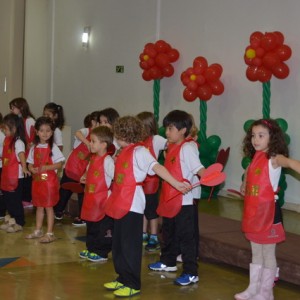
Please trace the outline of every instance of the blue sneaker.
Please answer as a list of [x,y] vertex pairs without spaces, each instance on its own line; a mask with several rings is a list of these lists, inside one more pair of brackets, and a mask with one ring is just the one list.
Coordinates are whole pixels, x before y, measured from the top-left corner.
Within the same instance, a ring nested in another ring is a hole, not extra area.
[[177,285],[185,286],[193,283],[197,283],[199,281],[199,277],[194,275],[187,274],[183,274],[175,280],[174,283]]
[[143,233],[143,245],[146,245],[148,243],[149,237],[148,233]]
[[79,253],[79,257],[84,259],[88,259],[88,255],[90,254],[88,250],[84,250]]
[[148,242],[146,246],[145,245],[145,250],[149,251],[150,252],[155,251],[160,249],[160,245],[157,239],[157,238],[150,237]]
[[88,260],[93,262],[106,261],[109,259],[107,258],[101,257],[101,256],[95,253],[91,253],[91,251],[88,255]]
[[157,262],[155,263],[149,264],[148,267],[150,270],[157,271],[176,272],[177,270],[177,266],[168,266],[164,264],[161,262]]

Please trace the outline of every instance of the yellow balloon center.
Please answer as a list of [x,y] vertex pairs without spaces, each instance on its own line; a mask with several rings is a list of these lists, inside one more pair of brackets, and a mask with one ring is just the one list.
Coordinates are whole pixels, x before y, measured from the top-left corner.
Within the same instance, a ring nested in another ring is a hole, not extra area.
[[250,59],[254,58],[256,55],[256,53],[254,49],[248,49],[246,52],[246,57]]
[[192,74],[190,77],[190,80],[195,81],[196,79],[196,75]]
[[149,56],[148,55],[144,55],[143,59],[145,60],[143,61],[147,61],[149,58]]

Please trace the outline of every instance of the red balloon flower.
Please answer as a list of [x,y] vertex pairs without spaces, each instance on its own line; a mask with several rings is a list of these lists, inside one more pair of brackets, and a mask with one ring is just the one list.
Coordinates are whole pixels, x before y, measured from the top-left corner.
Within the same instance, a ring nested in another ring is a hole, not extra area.
[[155,44],[151,43],[146,44],[143,51],[139,56],[140,60],[139,66],[143,69],[142,78],[147,81],[161,79],[164,77],[171,77],[174,73],[174,68],[171,63],[177,61],[179,57],[179,53],[176,49],[172,48],[169,44],[162,40],[158,40]]
[[284,44],[284,35],[280,32],[277,31],[273,32],[267,32],[264,34],[257,31],[252,33],[250,37],[250,45],[246,47],[244,57],[244,61],[248,66],[246,72],[246,77],[251,81],[256,81],[265,82],[270,81],[272,75],[280,79],[286,78],[289,74],[289,67],[283,62],[291,58],[292,51],[290,47]]
[[190,67],[181,74],[181,81],[186,87],[183,93],[183,96],[185,100],[190,102],[195,100],[197,97],[201,100],[207,101],[211,99],[212,95],[221,95],[224,91],[224,85],[220,80],[223,70],[222,65],[215,63],[208,66],[207,60],[203,57],[199,56],[194,59],[193,63],[193,67]]

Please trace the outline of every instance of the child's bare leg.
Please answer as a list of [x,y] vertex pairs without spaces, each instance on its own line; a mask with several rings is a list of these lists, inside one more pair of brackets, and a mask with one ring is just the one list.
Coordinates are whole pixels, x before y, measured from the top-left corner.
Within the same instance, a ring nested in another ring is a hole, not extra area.
[[36,214],[36,230],[42,230],[44,215],[44,208],[42,207],[37,207]]
[[47,207],[46,209],[45,207],[47,218],[47,233],[53,233],[54,223],[54,212],[53,207]]

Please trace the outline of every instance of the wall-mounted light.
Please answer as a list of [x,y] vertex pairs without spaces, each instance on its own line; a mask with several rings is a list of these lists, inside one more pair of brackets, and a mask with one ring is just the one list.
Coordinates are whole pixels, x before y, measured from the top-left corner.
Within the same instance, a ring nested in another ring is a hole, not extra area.
[[84,30],[82,34],[82,45],[84,48],[88,48],[90,37],[90,30],[91,30],[90,26],[86,26],[85,28],[84,26]]

